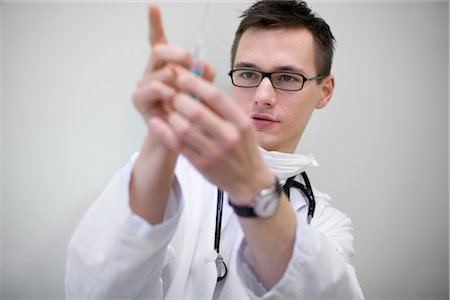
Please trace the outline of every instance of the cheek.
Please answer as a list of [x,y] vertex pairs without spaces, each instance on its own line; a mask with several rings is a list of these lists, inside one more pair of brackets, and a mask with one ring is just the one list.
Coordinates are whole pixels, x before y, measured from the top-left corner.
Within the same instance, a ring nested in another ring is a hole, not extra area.
[[233,97],[240,107],[246,111],[248,111],[251,107],[253,96],[248,89],[244,89],[233,87],[231,91],[231,93]]
[[302,131],[306,124],[309,119],[312,112],[312,108],[306,103],[302,103],[300,99],[296,99],[297,101],[289,103],[291,105],[283,105],[283,114],[287,117],[286,122],[291,125],[289,130],[295,132],[298,130]]

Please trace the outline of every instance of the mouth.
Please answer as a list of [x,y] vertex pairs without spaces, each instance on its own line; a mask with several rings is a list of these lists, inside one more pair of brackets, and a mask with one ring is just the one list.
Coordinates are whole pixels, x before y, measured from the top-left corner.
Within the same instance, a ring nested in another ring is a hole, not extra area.
[[266,114],[262,114],[256,113],[257,114],[252,114],[251,117],[257,129],[261,129],[266,128],[279,122],[274,118],[271,116]]

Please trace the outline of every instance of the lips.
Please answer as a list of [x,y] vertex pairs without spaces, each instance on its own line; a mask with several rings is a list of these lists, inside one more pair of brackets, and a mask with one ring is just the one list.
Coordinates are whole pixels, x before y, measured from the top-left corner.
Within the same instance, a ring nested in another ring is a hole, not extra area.
[[254,113],[256,114],[252,114],[251,116],[255,125],[257,129],[263,129],[273,125],[276,123],[278,123],[278,121],[271,116],[266,114]]

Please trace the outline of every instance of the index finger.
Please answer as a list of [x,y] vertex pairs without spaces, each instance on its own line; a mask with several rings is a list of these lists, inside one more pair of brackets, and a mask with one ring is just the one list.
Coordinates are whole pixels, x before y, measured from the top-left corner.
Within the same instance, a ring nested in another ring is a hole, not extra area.
[[149,33],[150,31],[149,38],[149,43],[151,47],[155,46],[155,45],[160,43],[165,44],[167,44],[167,40],[164,33],[164,29],[162,24],[161,15],[159,8],[156,4],[151,4],[149,8]]

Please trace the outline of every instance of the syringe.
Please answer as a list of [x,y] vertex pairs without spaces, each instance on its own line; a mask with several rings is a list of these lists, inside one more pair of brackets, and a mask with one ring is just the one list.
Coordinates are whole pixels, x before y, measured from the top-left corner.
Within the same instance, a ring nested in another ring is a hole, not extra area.
[[193,54],[193,59],[191,67],[191,72],[198,76],[202,76],[204,71],[203,69],[204,65],[203,62],[205,49],[204,51],[204,44],[203,37],[199,36],[196,42]]
[[193,53],[193,59],[191,67],[191,72],[198,76],[202,76],[204,71],[204,67],[203,60],[205,55],[204,40],[204,35],[206,27],[206,23],[209,11],[210,3],[210,1],[207,1],[204,11],[199,35],[198,36],[195,45]]

